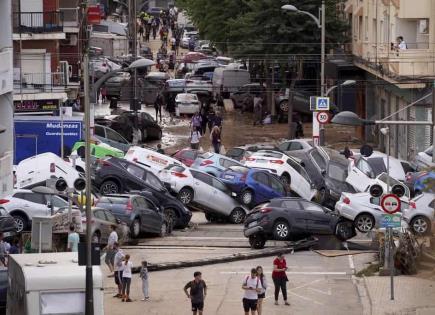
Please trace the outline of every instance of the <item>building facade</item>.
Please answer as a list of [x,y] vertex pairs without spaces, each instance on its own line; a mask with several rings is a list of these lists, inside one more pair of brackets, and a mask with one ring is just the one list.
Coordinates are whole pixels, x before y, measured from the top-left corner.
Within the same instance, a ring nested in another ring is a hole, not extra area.
[[[353,59],[353,63],[364,72],[364,87],[365,91],[362,102],[364,107],[362,111],[367,119],[382,119],[387,117],[391,120],[431,120],[432,97],[430,95],[435,75],[435,1],[427,0],[348,0],[344,9],[348,17],[352,31],[351,38]],[[431,127],[401,126],[391,126],[391,154],[399,158],[410,159],[418,152],[423,150],[431,144]],[[365,129],[366,140],[379,144],[380,150],[385,150],[385,139],[378,131],[377,126]],[[404,41],[399,47],[398,37],[402,37]],[[418,100],[414,106],[406,106]]]

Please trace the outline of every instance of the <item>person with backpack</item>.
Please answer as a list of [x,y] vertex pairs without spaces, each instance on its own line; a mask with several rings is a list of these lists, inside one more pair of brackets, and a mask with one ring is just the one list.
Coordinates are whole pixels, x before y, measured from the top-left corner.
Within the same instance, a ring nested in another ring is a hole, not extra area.
[[[198,315],[196,314],[202,315],[204,307],[204,301],[207,294],[207,287],[205,282],[202,278],[202,273],[197,270],[194,274],[194,279],[188,282],[184,287],[184,291],[186,295],[191,301],[193,315]],[[190,288],[190,292],[186,291]]]
[[149,298],[149,285],[148,278],[149,278],[148,274],[147,261],[142,261],[142,265],[140,271],[140,277],[142,280],[142,288],[144,296],[145,297],[141,300],[143,301],[147,301]]
[[263,268],[261,266],[257,266],[256,270],[257,272],[257,277],[259,278],[260,284],[260,290],[258,294],[258,298],[257,309],[258,315],[262,315],[262,304],[265,297],[267,286],[267,281],[265,276],[263,272]]
[[256,315],[257,311],[258,295],[261,290],[261,286],[259,278],[257,276],[257,270],[254,268],[251,269],[251,274],[246,277],[243,282],[242,287],[244,291],[243,300],[243,306],[245,315],[249,315],[249,312],[251,312],[251,315]]
[[191,131],[190,139],[191,149],[197,150],[199,149],[199,145],[201,136],[200,130],[196,128],[192,128]]
[[287,301],[287,292],[286,287],[288,280],[286,273],[287,270],[286,261],[282,253],[279,253],[273,262],[273,267],[272,278],[274,283],[275,289],[274,295],[275,297],[275,305],[278,305],[278,300],[280,289],[282,292],[283,297],[284,301],[284,304],[288,306],[291,305]]

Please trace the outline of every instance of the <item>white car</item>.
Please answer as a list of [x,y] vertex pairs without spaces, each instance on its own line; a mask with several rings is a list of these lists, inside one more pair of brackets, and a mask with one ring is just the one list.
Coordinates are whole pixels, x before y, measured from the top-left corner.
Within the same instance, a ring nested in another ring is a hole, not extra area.
[[422,152],[419,152],[416,156],[414,162],[419,171],[420,170],[425,168],[434,167],[435,165],[435,164],[432,160],[432,156],[433,154],[432,150],[432,146],[431,146]]
[[31,228],[31,221],[34,216],[43,217],[50,216],[52,210],[51,205],[55,213],[59,208],[68,207],[68,202],[58,196],[39,193],[35,193],[30,190],[20,189],[16,189],[11,196],[3,198],[0,207],[4,209],[14,218],[17,225],[17,233]]
[[[356,158],[354,163],[350,163],[348,175],[346,182],[355,188],[356,191],[365,191],[367,187],[373,185],[375,182],[376,177],[383,173],[387,173],[387,155],[380,152],[374,152],[371,156],[367,157],[360,156]],[[389,170],[389,176],[404,183],[406,177],[406,173],[415,171],[409,162],[397,159],[390,156],[389,161],[390,165]]]
[[200,111],[200,103],[197,95],[196,94],[186,93],[181,93],[176,96],[175,100],[176,106],[176,111],[177,115],[186,114],[194,114]]
[[292,151],[310,149],[313,147],[313,140],[311,139],[295,139],[291,140],[286,140],[280,143],[278,146],[279,149],[284,152],[288,151]]
[[430,193],[424,193],[419,195],[410,201],[408,208],[403,211],[403,219],[407,221],[413,233],[422,235],[429,234],[431,231],[432,225],[435,220],[435,195]]
[[171,187],[171,190],[177,194],[179,200],[184,204],[204,211],[207,221],[213,221],[221,217],[227,218],[233,223],[238,224],[243,222],[248,210],[237,201],[232,195],[231,191],[220,180],[213,176],[203,172],[178,165],[171,165],[161,171],[159,176],[162,181]]
[[180,161],[166,155],[159,153],[154,150],[146,148],[138,147],[139,146],[134,146],[129,149],[124,158],[129,161],[136,163],[142,167],[150,171],[158,177],[160,171],[166,167],[172,164],[183,165]]
[[[366,233],[376,227],[380,228],[380,223],[382,219],[382,215],[385,214],[380,205],[380,197],[373,197],[367,192],[363,192],[361,193],[342,193],[340,200],[336,203],[335,208],[336,212],[341,216],[354,222],[355,227],[361,232]],[[401,211],[409,207],[408,198],[402,196],[401,201]]]
[[316,196],[317,192],[312,183],[308,174],[298,159],[286,155],[278,151],[264,150],[260,150],[247,157],[244,163],[246,167],[265,169],[277,175],[285,185],[290,186],[290,189],[303,198],[310,201]]
[[80,178],[80,175],[78,171],[70,165],[70,163],[65,161],[61,158],[53,153],[47,152],[22,160],[17,166],[16,172],[17,182],[17,188],[32,188],[38,186],[46,186],[46,180],[53,178],[57,179],[62,178],[67,182],[68,186],[72,188],[76,179]]

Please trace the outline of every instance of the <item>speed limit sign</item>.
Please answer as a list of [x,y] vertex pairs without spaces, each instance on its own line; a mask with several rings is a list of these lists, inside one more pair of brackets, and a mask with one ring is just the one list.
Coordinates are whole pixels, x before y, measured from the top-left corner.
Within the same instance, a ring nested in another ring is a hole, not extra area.
[[327,124],[329,122],[330,118],[329,113],[325,111],[322,111],[318,112],[316,117],[318,122],[321,124]]

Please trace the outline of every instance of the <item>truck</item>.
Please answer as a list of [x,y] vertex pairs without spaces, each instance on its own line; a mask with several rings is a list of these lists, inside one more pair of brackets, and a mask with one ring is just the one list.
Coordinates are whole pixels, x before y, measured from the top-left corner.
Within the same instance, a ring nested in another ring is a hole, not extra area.
[[[56,253],[38,253],[9,255],[9,268],[8,277],[9,287],[7,293],[7,315],[32,315],[55,314],[68,314],[85,315],[85,295],[86,273],[85,266],[78,266],[78,252],[58,252]],[[94,315],[104,315],[104,295],[103,276],[100,266],[93,266],[93,293]]]
[[250,75],[249,71],[242,69],[228,68],[217,67],[214,71],[212,85],[213,83],[213,95],[216,100],[221,96],[225,98],[228,98],[240,88],[245,85],[250,83]]
[[15,140],[14,165],[27,158],[43,153],[50,152],[60,156],[62,144],[63,143],[65,155],[69,155],[69,152],[75,143],[83,138],[83,117],[64,117],[63,119],[55,116],[14,116]]
[[103,55],[107,56],[118,57],[128,54],[128,40],[126,36],[118,35],[112,33],[98,32],[92,32],[90,39],[90,45],[101,48],[103,51]]

